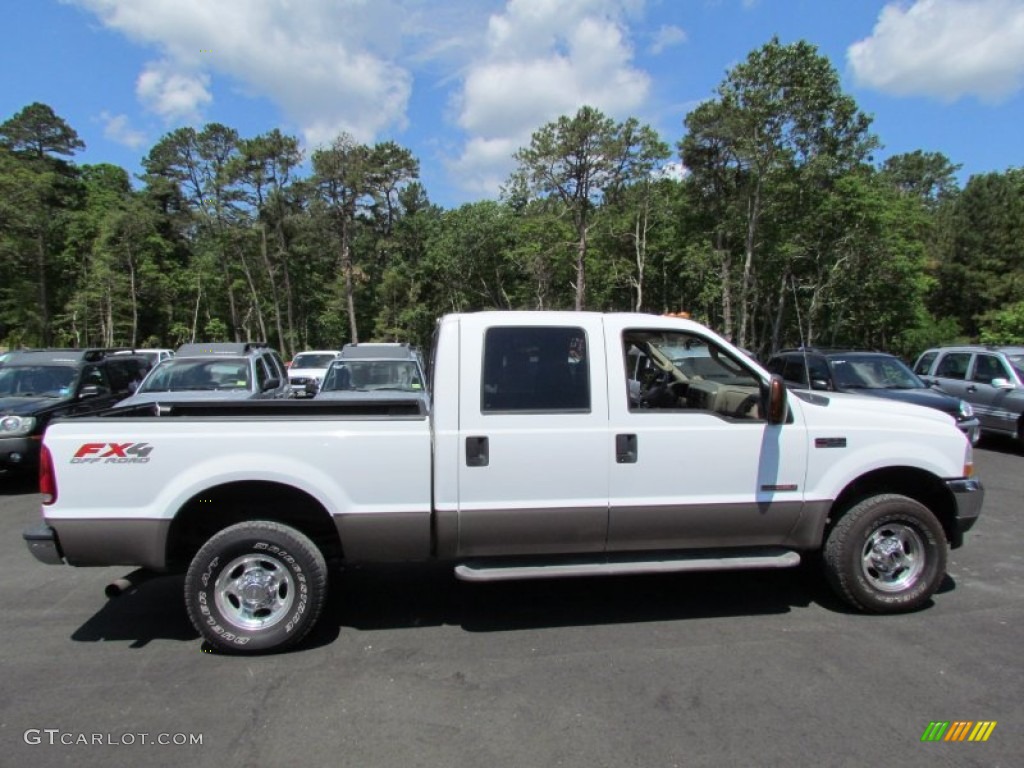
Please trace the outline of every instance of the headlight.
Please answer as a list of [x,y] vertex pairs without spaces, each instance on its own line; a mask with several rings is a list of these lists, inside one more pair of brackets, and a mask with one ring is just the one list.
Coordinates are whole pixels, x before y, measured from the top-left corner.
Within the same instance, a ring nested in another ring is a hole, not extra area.
[[961,400],[959,408],[960,417],[964,419],[970,418],[974,415],[972,405],[965,400]]
[[25,435],[30,433],[34,427],[36,421],[34,417],[22,417],[14,415],[9,415],[0,418],[0,436],[7,437],[11,437]]

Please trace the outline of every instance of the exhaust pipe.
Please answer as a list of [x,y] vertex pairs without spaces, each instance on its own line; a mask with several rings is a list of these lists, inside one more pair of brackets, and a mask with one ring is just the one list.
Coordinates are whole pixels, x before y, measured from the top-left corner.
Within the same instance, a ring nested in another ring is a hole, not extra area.
[[131,589],[149,580],[157,575],[155,572],[144,569],[138,569],[121,578],[115,580],[106,586],[104,591],[107,598],[112,599],[120,596]]

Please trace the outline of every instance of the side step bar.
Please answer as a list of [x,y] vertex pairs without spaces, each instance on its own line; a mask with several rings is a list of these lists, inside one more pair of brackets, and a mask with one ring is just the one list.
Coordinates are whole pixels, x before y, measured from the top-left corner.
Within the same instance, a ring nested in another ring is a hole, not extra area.
[[548,560],[522,561],[471,561],[455,566],[455,575],[460,580],[478,582],[613,575],[735,570],[773,568],[785,568],[797,566],[801,560],[799,553],[785,549],[767,548],[733,553],[714,552],[708,553],[661,554],[646,557],[630,555],[623,558],[588,561],[576,559],[562,562]]

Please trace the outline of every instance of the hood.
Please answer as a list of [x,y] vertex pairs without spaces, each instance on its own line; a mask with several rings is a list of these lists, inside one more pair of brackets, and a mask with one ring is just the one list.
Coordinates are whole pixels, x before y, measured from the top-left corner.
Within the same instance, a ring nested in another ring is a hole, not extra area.
[[65,399],[38,397],[5,397],[0,399],[0,415],[32,416],[64,403]]
[[955,418],[959,417],[960,399],[934,389],[927,389],[915,388],[913,389],[870,389],[860,390],[856,393],[934,408],[948,413]]
[[790,391],[789,396],[799,398],[802,405],[820,406],[823,411],[823,422],[838,426],[858,426],[864,424],[877,423],[914,428],[914,422],[920,429],[929,430],[931,424],[941,423],[955,426],[955,419],[951,414],[937,409],[893,399],[859,394],[828,392],[800,392]]
[[252,393],[247,390],[223,390],[219,391],[204,390],[200,391],[171,391],[138,393],[120,401],[116,406],[119,408],[159,402],[163,403],[180,402],[225,401],[245,400],[252,397]]

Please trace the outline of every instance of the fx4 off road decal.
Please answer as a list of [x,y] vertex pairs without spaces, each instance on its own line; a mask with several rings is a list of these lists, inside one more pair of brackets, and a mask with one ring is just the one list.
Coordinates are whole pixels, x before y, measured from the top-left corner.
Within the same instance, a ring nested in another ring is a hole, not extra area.
[[126,442],[122,443],[85,443],[79,447],[70,461],[71,464],[90,464],[99,463],[130,464],[147,463],[153,448],[150,444],[139,442]]

